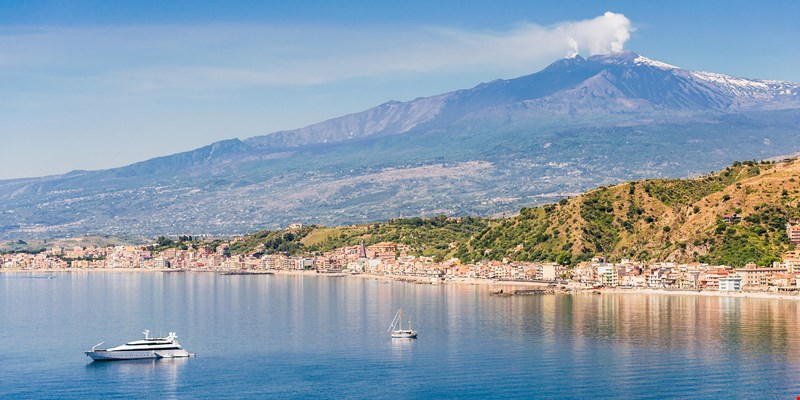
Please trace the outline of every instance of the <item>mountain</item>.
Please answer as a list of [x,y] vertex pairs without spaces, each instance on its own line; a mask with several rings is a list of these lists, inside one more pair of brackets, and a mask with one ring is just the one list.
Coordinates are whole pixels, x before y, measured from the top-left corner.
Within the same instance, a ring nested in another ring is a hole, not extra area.
[[286,148],[318,143],[327,143],[365,137],[401,134],[416,129],[441,128],[478,113],[507,111],[510,107],[536,111],[543,117],[570,115],[584,115],[601,110],[607,112],[666,111],[710,111],[727,112],[753,110],[800,108],[800,85],[787,82],[738,78],[722,74],[686,70],[644,57],[630,51],[584,58],[579,55],[557,61],[538,73],[509,80],[497,80],[479,85],[473,88],[405,102],[392,101],[366,111],[338,118],[297,130],[284,131],[248,139],[249,143],[266,148]]
[[333,225],[417,215],[492,215],[558,199],[600,185],[640,178],[672,177],[703,173],[727,165],[735,159],[761,159],[800,150],[800,86],[796,83],[738,78],[720,74],[685,70],[629,52],[559,60],[537,73],[509,80],[495,80],[472,88],[406,102],[391,101],[366,111],[337,118],[297,130],[219,142],[194,150],[108,170],[72,172],[58,176],[0,181],[0,238],[58,237],[79,234],[234,234],[299,222]]

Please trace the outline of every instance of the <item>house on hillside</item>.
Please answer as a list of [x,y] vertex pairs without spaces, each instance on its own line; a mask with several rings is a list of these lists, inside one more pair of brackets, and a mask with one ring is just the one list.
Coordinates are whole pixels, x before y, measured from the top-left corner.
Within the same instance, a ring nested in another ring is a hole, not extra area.
[[[795,273],[795,271],[800,271],[800,250],[793,250],[785,253],[782,258],[782,262],[778,265],[786,268],[788,273]],[[773,267],[777,267],[775,264]]]
[[733,214],[723,216],[723,221],[726,223],[735,223],[740,221],[742,217],[738,214],[737,213],[733,213]]
[[788,239],[791,243],[796,245],[800,245],[800,226],[795,221],[793,225],[793,223],[787,222],[786,227],[786,231]]

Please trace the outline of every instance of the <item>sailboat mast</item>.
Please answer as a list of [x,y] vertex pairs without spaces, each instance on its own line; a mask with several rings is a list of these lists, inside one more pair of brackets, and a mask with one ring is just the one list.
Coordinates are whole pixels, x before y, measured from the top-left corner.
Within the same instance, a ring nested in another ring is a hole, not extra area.
[[387,330],[387,331],[391,331],[394,330],[401,319],[401,310],[398,310],[393,319],[391,324]]

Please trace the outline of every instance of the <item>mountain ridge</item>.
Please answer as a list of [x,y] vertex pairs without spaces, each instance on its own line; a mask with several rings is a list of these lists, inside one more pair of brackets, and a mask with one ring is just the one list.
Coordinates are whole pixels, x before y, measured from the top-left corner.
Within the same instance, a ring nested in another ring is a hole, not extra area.
[[556,199],[563,193],[577,193],[594,186],[644,177],[671,177],[717,169],[736,159],[765,158],[800,150],[800,97],[797,84],[777,81],[751,80],[685,70],[629,52],[558,60],[539,72],[508,80],[495,80],[466,89],[404,102],[391,101],[374,108],[294,130],[247,138],[219,141],[197,149],[100,171],[73,171],[63,175],[0,181],[0,237],[62,236],[77,233],[115,234],[238,233],[294,222],[336,224],[439,213],[458,215],[490,215]]
[[[800,107],[800,85],[790,82],[739,78],[723,74],[687,70],[644,57],[631,51],[586,57],[577,56],[556,61],[539,72],[507,80],[501,79],[479,84],[472,88],[416,99],[406,102],[391,101],[374,108],[358,113],[354,113],[296,130],[283,131],[244,139],[266,147],[289,147],[286,143],[272,140],[281,137],[318,130],[333,131],[336,124],[345,125],[349,131],[339,135],[340,140],[346,140],[354,136],[381,134],[385,131],[360,127],[352,119],[364,119],[366,115],[378,113],[385,107],[412,108],[417,105],[426,106],[428,114],[412,122],[428,123],[448,109],[448,102],[468,103],[460,110],[462,115],[482,109],[509,105],[519,102],[540,100],[566,90],[575,90],[575,86],[601,74],[608,80],[618,80],[625,74],[629,83],[631,67],[645,65],[645,73],[655,74],[661,79],[675,80],[670,84],[685,87],[691,86],[689,80],[697,83],[695,91],[687,93],[673,92],[682,95],[661,104],[665,110],[693,110],[710,108],[716,111],[726,110],[735,105],[738,109],[748,109],[755,103],[751,100],[735,103],[732,97],[739,96],[758,97],[762,102],[775,100],[766,93],[777,92],[791,98],[791,108]],[[646,100],[646,104],[659,104],[663,90],[658,89],[645,91],[627,84],[620,88],[610,84],[628,99]],[[412,123],[394,132],[404,134],[418,125]],[[482,103],[478,105],[470,101],[471,97],[482,99]],[[582,95],[589,95],[588,91],[601,88],[586,87]],[[735,89],[749,86],[749,92]],[[451,117],[440,123],[454,123]],[[318,143],[320,140],[302,143]],[[645,78],[653,81],[653,76]],[[609,68],[619,69],[612,72]],[[549,81],[551,85],[542,85]],[[321,140],[330,140],[332,136]]]

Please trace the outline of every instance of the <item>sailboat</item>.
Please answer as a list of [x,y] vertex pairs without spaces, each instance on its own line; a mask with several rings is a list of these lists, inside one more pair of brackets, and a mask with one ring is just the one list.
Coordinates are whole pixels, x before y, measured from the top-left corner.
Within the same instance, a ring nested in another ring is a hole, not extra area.
[[401,307],[396,314],[392,322],[387,331],[391,332],[391,338],[396,338],[417,339],[417,332],[412,329],[411,318],[409,317],[408,325],[408,329],[403,329],[402,324],[403,312]]

